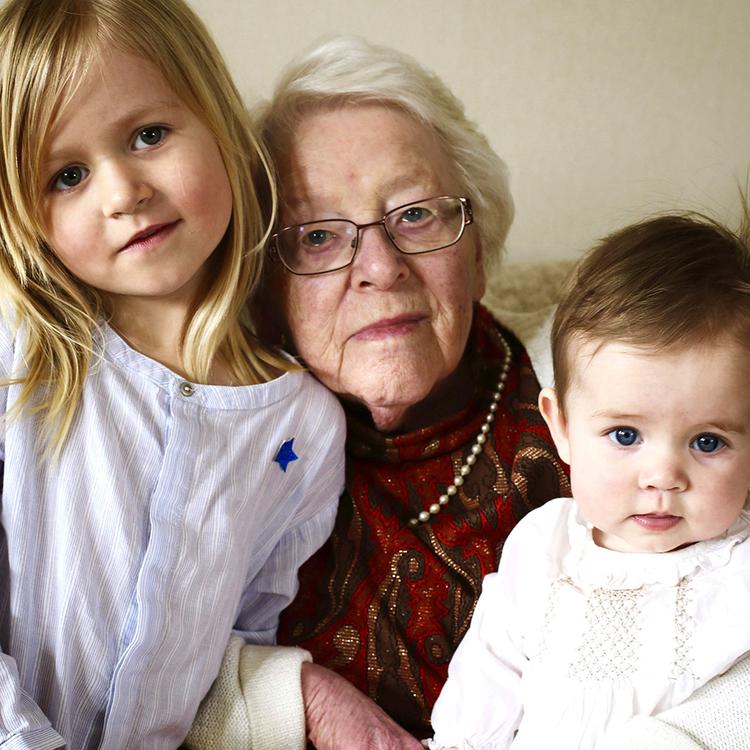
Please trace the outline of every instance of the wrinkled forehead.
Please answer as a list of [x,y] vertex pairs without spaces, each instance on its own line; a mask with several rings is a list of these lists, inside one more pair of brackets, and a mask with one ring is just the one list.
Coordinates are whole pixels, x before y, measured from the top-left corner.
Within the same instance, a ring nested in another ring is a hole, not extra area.
[[[322,218],[321,210],[329,215],[364,219],[370,215],[378,215],[387,208],[410,200],[462,191],[457,170],[436,131],[400,108],[376,103],[348,103],[342,104],[309,106],[301,112],[280,153],[275,155],[279,172],[282,219],[307,220],[311,218]],[[353,210],[362,212],[360,217],[350,216]]]

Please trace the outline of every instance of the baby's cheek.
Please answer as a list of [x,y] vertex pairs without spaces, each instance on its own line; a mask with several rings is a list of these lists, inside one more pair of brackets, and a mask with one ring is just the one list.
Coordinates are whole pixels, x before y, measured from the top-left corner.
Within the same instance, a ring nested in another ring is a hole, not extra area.
[[619,509],[623,504],[623,499],[630,494],[624,485],[622,477],[617,476],[615,471],[601,471],[595,465],[595,461],[585,461],[582,467],[580,462],[574,459],[574,466],[571,470],[571,487],[573,496],[576,500],[585,518],[596,525],[605,523],[607,519],[617,515]]

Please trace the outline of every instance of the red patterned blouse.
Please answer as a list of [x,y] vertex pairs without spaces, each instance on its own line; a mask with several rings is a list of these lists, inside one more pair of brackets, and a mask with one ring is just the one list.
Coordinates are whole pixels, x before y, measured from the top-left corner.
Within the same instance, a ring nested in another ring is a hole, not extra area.
[[[537,407],[539,386],[523,347],[510,332],[499,327],[487,310],[477,307],[469,345],[474,394],[469,405],[456,415],[433,426],[407,434],[386,437],[349,413],[347,446],[348,476],[333,534],[321,550],[301,568],[299,596],[282,615],[278,642],[299,645],[311,651],[315,661],[340,673],[366,693],[405,728],[420,738],[430,736],[429,714],[447,675],[447,665],[468,626],[485,575],[496,570],[503,543],[511,529],[528,511],[554,497],[569,495],[567,468],[559,459]],[[435,504],[465,463],[488,412],[505,357],[501,336],[511,345],[510,369],[488,437],[463,483],[440,512],[414,527],[408,521]]]

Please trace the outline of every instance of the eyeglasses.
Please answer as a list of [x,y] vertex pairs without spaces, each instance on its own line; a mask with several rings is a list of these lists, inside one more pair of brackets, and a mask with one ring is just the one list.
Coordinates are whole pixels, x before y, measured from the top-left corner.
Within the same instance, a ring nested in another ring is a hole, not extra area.
[[288,271],[297,275],[312,275],[328,273],[345,268],[353,262],[360,243],[360,233],[366,228],[382,225],[393,246],[402,253],[410,255],[429,253],[454,245],[463,235],[465,227],[474,220],[469,198],[452,196],[439,196],[404,204],[389,211],[379,220],[363,224],[344,219],[326,219],[285,227],[272,236],[270,246],[272,257],[281,261]]

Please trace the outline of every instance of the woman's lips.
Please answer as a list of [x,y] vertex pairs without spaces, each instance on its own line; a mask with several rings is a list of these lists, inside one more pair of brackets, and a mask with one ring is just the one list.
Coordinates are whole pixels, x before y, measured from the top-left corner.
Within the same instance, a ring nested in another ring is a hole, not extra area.
[[643,514],[630,516],[634,521],[646,530],[658,532],[670,530],[681,521],[681,517],[667,514]]
[[126,245],[121,248],[120,252],[136,250],[148,250],[153,248],[166,239],[172,232],[179,222],[178,221],[161,224],[151,226],[133,236]]
[[355,333],[352,338],[360,341],[377,340],[391,337],[404,335],[411,332],[424,319],[424,315],[405,315],[392,318],[382,319],[366,326]]

